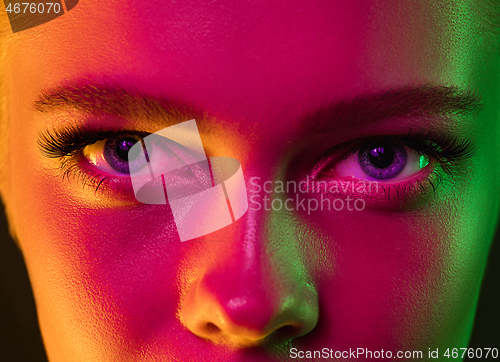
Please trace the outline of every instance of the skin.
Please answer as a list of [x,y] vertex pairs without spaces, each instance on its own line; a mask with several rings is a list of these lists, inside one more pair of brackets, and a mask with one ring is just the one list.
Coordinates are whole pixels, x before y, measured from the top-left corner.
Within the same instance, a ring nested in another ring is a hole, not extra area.
[[[491,38],[479,32],[477,16],[465,3],[444,5],[425,1],[329,1],[276,3],[190,2],[133,1],[83,2],[59,19],[14,35],[7,48],[7,73],[9,172],[2,193],[9,212],[9,219],[26,261],[34,292],[42,334],[50,361],[258,361],[289,360],[289,348],[304,350],[364,348],[374,351],[423,351],[426,360],[428,350],[467,347],[485,263],[498,216],[500,173],[498,47]],[[251,210],[229,227],[195,240],[180,243],[166,205],[140,205],[105,188],[97,192],[59,174],[59,160],[44,158],[37,146],[39,133],[69,124],[154,132],[169,125],[163,121],[136,117],[100,116],[69,109],[40,113],[33,106],[42,91],[85,78],[99,84],[114,83],[126,89],[138,89],[153,97],[191,105],[205,116],[199,120],[202,141],[209,154],[239,159],[249,188],[252,176],[267,180],[304,180],[322,154],[331,148],[362,137],[405,134],[416,127],[471,141],[475,153],[452,175],[445,175],[436,192],[428,191],[406,207],[381,207],[373,201],[361,212],[317,212]],[[481,97],[485,109],[475,115],[400,117],[349,127],[331,120],[328,132],[313,131],[304,116],[335,101],[403,87],[429,84],[470,90]]]

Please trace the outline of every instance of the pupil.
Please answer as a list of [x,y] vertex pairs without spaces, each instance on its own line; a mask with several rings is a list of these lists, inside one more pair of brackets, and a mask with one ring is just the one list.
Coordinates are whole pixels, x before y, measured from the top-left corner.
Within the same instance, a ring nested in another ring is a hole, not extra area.
[[369,157],[370,161],[375,167],[380,168],[386,168],[392,164],[394,160],[394,150],[390,147],[381,146],[373,148],[369,151]]
[[131,161],[135,159],[138,156],[139,152],[135,152],[133,156],[132,154],[130,160],[129,157],[129,151],[132,147],[132,146],[138,141],[132,138],[127,138],[122,140],[118,141],[118,146],[116,151],[118,156],[123,160],[126,161]]

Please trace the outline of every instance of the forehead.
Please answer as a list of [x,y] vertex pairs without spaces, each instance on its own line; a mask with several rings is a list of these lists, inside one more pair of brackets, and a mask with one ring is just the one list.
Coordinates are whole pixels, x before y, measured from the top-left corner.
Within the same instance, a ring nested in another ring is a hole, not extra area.
[[295,114],[301,114],[338,98],[355,96],[362,92],[373,92],[410,85],[433,84],[457,86],[461,88],[476,88],[479,81],[476,70],[481,62],[482,47],[478,41],[475,20],[466,5],[430,1],[295,1],[277,2],[215,1],[211,2],[195,1],[175,2],[130,0],[126,1],[83,1],[65,16],[44,25],[25,31],[13,45],[12,64],[25,83],[23,88],[35,92],[75,79],[91,77],[105,83],[109,81],[118,82],[120,86],[138,88],[153,96],[187,102],[198,108],[230,118],[271,121]]

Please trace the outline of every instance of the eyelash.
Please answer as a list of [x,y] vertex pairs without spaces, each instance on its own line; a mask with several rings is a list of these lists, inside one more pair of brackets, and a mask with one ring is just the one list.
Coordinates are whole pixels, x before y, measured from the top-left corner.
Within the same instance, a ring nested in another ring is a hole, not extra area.
[[144,132],[117,130],[113,131],[109,130],[96,129],[92,129],[75,126],[68,126],[60,130],[47,131],[41,134],[38,141],[38,145],[43,155],[49,158],[60,159],[61,163],[59,168],[62,172],[63,178],[79,180],[84,188],[89,187],[94,188],[96,194],[100,187],[112,182],[117,186],[129,186],[128,178],[124,177],[120,178],[123,182],[118,181],[118,178],[111,176],[107,176],[82,165],[80,161],[82,157],[80,154],[85,147],[102,140],[129,135],[142,138],[147,136],[151,133]]
[[384,195],[386,195],[388,202],[391,198],[391,195],[396,195],[396,200],[403,204],[413,199],[425,194],[428,189],[432,188],[434,192],[444,179],[444,174],[452,176],[458,174],[464,162],[472,157],[474,148],[472,144],[469,140],[460,140],[457,138],[451,138],[444,135],[438,135],[431,132],[418,131],[399,136],[378,136],[359,139],[352,142],[346,147],[345,145],[332,148],[325,153],[317,164],[313,171],[311,180],[315,181],[326,171],[331,170],[335,167],[337,163],[359,150],[362,144],[375,141],[392,142],[398,143],[414,150],[420,154],[429,157],[430,161],[440,166],[442,172],[438,172],[436,166],[424,177],[420,177],[409,181],[393,183],[380,181]]
[[[137,137],[147,137],[150,133],[144,132],[134,132],[122,130],[112,130],[92,129],[74,126],[68,126],[60,130],[46,131],[40,135],[38,142],[39,148],[44,156],[61,160],[60,168],[64,179],[72,177],[80,181],[83,187],[91,187],[97,192],[100,187],[109,183],[114,183],[116,187],[123,186],[130,188],[129,178],[124,177],[119,178],[102,174],[82,165],[81,160],[81,151],[87,146],[105,139],[129,135]],[[417,151],[420,155],[425,155],[436,162],[447,175],[454,175],[461,165],[465,161],[473,156],[473,146],[469,140],[461,141],[457,138],[451,138],[429,132],[418,131],[399,136],[377,136],[356,140],[345,145],[337,146],[327,151],[320,159],[312,171],[312,180],[316,179],[330,167],[334,167],[335,163],[347,157],[358,150],[363,143],[373,141],[397,142]],[[401,201],[407,201],[417,188],[421,194],[425,193],[426,188],[424,184],[428,184],[434,191],[442,180],[442,176],[434,170],[424,178],[398,185],[385,184],[384,189],[389,198],[393,191]]]

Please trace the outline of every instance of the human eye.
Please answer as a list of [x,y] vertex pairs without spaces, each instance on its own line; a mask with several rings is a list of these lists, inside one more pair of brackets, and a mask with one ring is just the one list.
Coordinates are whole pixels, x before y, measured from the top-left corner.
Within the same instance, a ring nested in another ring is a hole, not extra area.
[[[133,198],[133,189],[130,176],[132,172],[135,177],[150,177],[150,171],[148,161],[159,169],[163,167],[171,169],[191,163],[190,154],[186,149],[177,143],[165,137],[155,135],[151,138],[151,133],[121,130],[113,131],[98,130],[76,127],[66,127],[61,130],[46,132],[40,135],[38,143],[43,155],[47,157],[57,159],[59,163],[58,171],[66,180],[78,180],[84,188],[89,187],[96,191],[111,191],[113,196],[119,195]],[[145,138],[147,143],[146,158],[139,156],[139,147],[132,147],[140,142],[145,147]],[[184,175],[191,176],[191,168],[188,167]]]
[[361,180],[385,182],[392,181],[398,181],[413,177],[428,166],[431,167],[430,162],[430,157],[414,149],[410,148],[399,142],[387,140],[375,140],[368,142],[364,142],[361,147],[352,153],[334,167],[335,174],[339,177],[351,177]]
[[130,174],[130,168],[140,170],[147,167],[145,160],[138,157],[139,153],[135,154],[130,152],[132,148],[137,142],[141,142],[140,137],[133,135],[123,135],[113,138],[107,138],[86,146],[82,150],[82,156],[86,161],[95,166],[99,170],[110,175],[123,176]]
[[372,183],[377,185],[377,193],[360,195],[372,201],[372,206],[377,206],[393,204],[400,206],[416,201],[438,187],[442,181],[458,173],[461,169],[461,164],[472,156],[473,150],[472,144],[467,140],[459,141],[458,139],[418,132],[414,134],[395,136],[381,136],[371,137],[355,140],[339,146],[328,152],[327,156],[321,161],[316,173],[316,181],[337,182]]
[[[132,174],[136,177],[147,176],[151,175],[150,164],[155,165],[155,168],[164,171],[172,169],[177,169],[194,161],[186,159],[189,154],[188,150],[177,143],[164,137],[156,135],[148,135],[147,138],[132,134],[123,134],[101,140],[86,146],[82,150],[82,155],[85,160],[102,172],[119,177],[126,177]],[[140,143],[140,147],[133,147],[138,143]],[[140,157],[141,153],[146,157]]]

